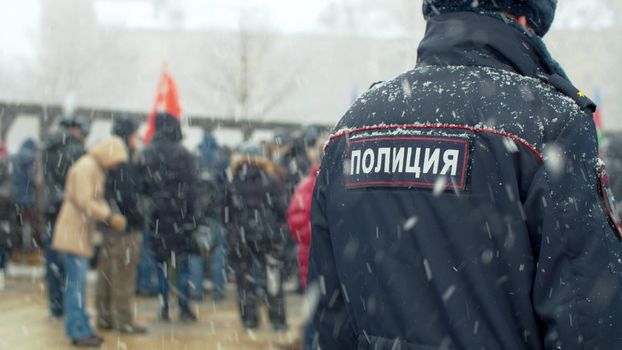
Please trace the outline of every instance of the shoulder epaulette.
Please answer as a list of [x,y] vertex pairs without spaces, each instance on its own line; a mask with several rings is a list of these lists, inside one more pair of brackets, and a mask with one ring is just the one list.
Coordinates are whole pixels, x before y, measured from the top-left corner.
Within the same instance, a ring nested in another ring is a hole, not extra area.
[[379,85],[383,84],[386,81],[377,81],[373,83],[372,83],[368,89],[370,90],[378,86]]
[[597,105],[580,90],[578,89],[571,83],[568,80],[557,74],[554,74],[549,76],[543,77],[543,80],[551,85],[557,89],[561,92],[574,100],[580,108],[589,112],[593,113],[596,111]]

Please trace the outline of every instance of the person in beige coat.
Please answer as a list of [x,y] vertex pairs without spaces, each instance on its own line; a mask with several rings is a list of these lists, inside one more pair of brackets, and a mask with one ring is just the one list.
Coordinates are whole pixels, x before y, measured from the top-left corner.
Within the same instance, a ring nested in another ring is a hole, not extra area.
[[124,231],[126,224],[126,219],[122,215],[114,213],[104,198],[106,172],[117,168],[128,161],[128,151],[123,139],[113,136],[100,142],[70,168],[66,180],[64,201],[54,228],[52,248],[63,254],[63,263],[66,274],[66,282],[63,300],[66,333],[74,345],[84,347],[99,347],[103,341],[101,337],[96,336],[90,326],[85,307],[86,277],[89,260],[94,254],[94,250],[99,234],[96,229],[96,224],[105,224],[118,231]]

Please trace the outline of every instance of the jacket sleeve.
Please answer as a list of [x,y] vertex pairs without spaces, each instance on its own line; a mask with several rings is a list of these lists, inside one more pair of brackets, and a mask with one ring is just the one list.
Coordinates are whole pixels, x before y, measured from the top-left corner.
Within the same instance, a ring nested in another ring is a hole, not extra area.
[[269,186],[270,200],[270,207],[272,207],[276,219],[281,223],[285,223],[287,214],[288,206],[288,201],[287,194],[283,186],[283,183],[273,176],[271,179]]
[[139,194],[141,177],[137,171],[136,164],[132,163],[124,164],[120,169],[108,173],[106,184],[106,197],[109,204],[112,199],[116,202],[120,209],[122,214],[127,218],[128,222],[127,232],[134,230],[140,230],[144,229],[144,217],[140,207],[139,198]]
[[137,171],[136,190],[138,196],[139,204],[141,211],[146,222],[146,226],[149,227],[152,223],[152,216],[154,209],[154,205],[152,200],[154,176],[151,166],[151,150],[148,148],[137,154],[135,159]]
[[599,178],[596,169],[599,163],[595,128],[591,116],[582,114],[568,121],[556,139],[544,146],[544,162],[537,172],[532,182],[525,201],[525,211],[537,261],[532,294],[534,309],[541,322],[541,332],[545,349],[622,349],[622,337],[619,332],[622,327],[622,266],[619,258],[622,254],[622,247],[613,226],[608,222],[608,215],[598,190]]
[[[105,191],[105,188],[97,188],[98,184],[94,180],[95,175],[94,170],[88,167],[81,167],[82,172],[70,174],[67,179],[73,183],[67,185],[72,187],[71,188],[68,194],[74,205],[76,205],[81,212],[91,219],[99,222],[103,221],[112,213],[110,208],[103,198],[104,193],[101,193],[100,199],[97,199],[96,191]],[[72,169],[71,172],[73,172],[80,169]],[[100,185],[105,186],[105,184]]]
[[351,318],[347,310],[337,270],[330,234],[326,209],[326,184],[322,170],[318,176],[312,203],[312,239],[309,263],[309,285],[318,284],[320,289],[320,295],[316,311],[313,317],[313,326],[318,336],[319,344],[322,349],[356,349],[356,337]]
[[194,157],[184,149],[185,163],[185,169],[187,169],[184,174],[184,184],[185,188],[183,201],[187,209],[187,213],[184,217],[184,225],[186,230],[186,234],[191,234],[196,229],[197,221],[196,221],[199,214],[196,210],[196,204],[198,176],[198,168]]

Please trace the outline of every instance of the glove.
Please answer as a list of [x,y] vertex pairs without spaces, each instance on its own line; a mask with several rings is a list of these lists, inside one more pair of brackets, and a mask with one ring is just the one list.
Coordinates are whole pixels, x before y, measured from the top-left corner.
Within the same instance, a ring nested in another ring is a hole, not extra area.
[[112,228],[116,231],[120,232],[124,232],[127,226],[127,220],[123,215],[115,213],[113,213],[107,218],[106,223]]

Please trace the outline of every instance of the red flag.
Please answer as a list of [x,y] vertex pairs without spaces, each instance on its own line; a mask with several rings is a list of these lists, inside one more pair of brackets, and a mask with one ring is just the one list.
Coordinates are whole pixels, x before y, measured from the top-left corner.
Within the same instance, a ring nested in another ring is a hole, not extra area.
[[163,112],[170,114],[180,120],[182,114],[177,87],[170,73],[164,68],[157,88],[156,97],[152,110],[148,118],[148,127],[144,139],[144,143],[149,144],[155,132],[155,118],[156,114]]
[[595,98],[595,103],[597,104],[597,108],[593,115],[593,117],[596,128],[599,145],[602,145],[603,137],[603,129],[604,129],[602,112],[601,105],[601,96],[600,89],[598,88],[596,89]]

